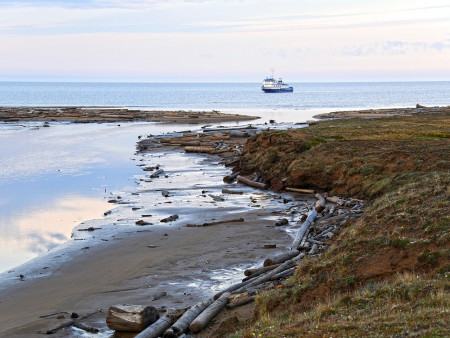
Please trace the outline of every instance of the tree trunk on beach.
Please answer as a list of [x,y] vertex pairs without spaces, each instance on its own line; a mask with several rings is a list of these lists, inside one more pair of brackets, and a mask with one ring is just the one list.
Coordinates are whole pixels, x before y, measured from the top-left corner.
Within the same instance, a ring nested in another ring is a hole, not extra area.
[[213,303],[213,299],[209,298],[208,300],[198,303],[193,306],[185,312],[171,328],[164,333],[164,337],[172,337],[177,336],[182,334],[187,330],[194,319],[208,307]]
[[219,299],[218,299],[201,313],[190,325],[190,329],[193,333],[197,333],[201,331],[210,321],[213,318],[225,307],[228,302],[228,296],[231,294],[228,292],[221,295]]
[[240,180],[240,182],[250,186],[262,189],[267,189],[267,185],[263,183],[251,181],[251,180],[239,175],[236,177],[239,182]]
[[173,318],[172,316],[175,311],[174,309],[168,309],[164,315],[159,318],[159,319],[136,336],[135,338],[156,338],[162,336],[162,335],[166,329],[167,330],[173,322]]
[[306,220],[302,225],[298,231],[291,247],[291,251],[292,250],[296,251],[298,248],[301,242],[307,231],[317,216],[317,211],[313,209],[313,210],[310,211]]
[[282,263],[288,260],[293,258],[299,254],[299,252],[295,250],[291,251],[288,251],[271,258],[267,258],[264,262],[264,267],[265,267],[277,264]]

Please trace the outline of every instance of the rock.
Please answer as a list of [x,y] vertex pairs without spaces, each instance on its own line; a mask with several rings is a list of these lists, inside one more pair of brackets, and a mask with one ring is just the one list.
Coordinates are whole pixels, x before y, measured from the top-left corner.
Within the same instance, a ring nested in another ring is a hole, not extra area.
[[137,225],[143,226],[146,225],[152,225],[152,223],[144,221],[145,220],[139,220],[134,223]]
[[164,222],[165,223],[177,220],[180,217],[176,214],[171,216],[170,216],[161,220],[161,222]]
[[217,202],[222,202],[226,200],[223,197],[210,194],[209,195],[213,200]]
[[106,323],[109,328],[116,331],[135,332],[140,332],[153,323],[159,318],[159,314],[156,308],[152,306],[134,305],[116,305],[109,308],[106,318]]
[[288,225],[289,223],[288,219],[284,218],[280,220],[275,223],[275,226],[281,226]]
[[169,197],[169,191],[165,190],[162,190],[161,193],[164,197]]

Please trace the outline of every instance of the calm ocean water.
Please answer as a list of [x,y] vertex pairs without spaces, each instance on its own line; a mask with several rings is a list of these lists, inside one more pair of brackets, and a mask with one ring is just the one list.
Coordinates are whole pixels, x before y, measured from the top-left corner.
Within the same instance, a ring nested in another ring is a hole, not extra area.
[[237,83],[233,84],[205,83],[198,84],[166,83],[49,83],[0,82],[0,106],[113,106],[136,107],[155,109],[190,109],[243,110],[266,109],[296,110],[327,108],[334,109],[356,108],[409,107],[418,103],[422,105],[448,105],[450,98],[450,82],[396,82],[374,83],[291,83],[294,87],[294,93],[274,94],[265,94],[260,89],[260,83]]
[[[100,218],[104,211],[111,207],[106,201],[113,194],[136,189],[136,175],[143,172],[132,160],[138,136],[199,128],[191,125],[177,126],[151,123],[89,124],[51,123],[49,128],[40,128],[41,122],[0,123],[0,272],[13,268],[68,240],[73,228],[85,219]],[[294,87],[294,93],[266,94],[261,91],[260,84],[158,84],[106,83],[22,83],[0,82],[0,106],[104,106],[172,110],[219,110],[225,112],[239,112],[262,116],[261,123],[273,119],[279,122],[300,122],[308,120],[317,113],[357,108],[410,107],[418,103],[430,106],[450,104],[450,82],[358,83],[291,83]]]

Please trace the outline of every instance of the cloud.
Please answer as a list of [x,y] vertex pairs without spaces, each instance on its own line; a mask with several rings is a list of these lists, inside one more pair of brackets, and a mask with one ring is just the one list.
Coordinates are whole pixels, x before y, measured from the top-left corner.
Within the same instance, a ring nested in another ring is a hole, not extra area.
[[450,39],[436,42],[415,42],[393,41],[388,41],[371,44],[366,44],[354,46],[343,46],[340,52],[341,55],[348,56],[360,56],[383,55],[402,55],[414,52],[423,51],[432,51],[440,53],[450,48]]
[[131,9],[150,8],[155,6],[176,3],[201,3],[213,0],[79,0],[75,1],[71,0],[23,0],[15,1],[7,0],[5,1],[0,1],[0,7],[53,7],[76,8],[127,8]]

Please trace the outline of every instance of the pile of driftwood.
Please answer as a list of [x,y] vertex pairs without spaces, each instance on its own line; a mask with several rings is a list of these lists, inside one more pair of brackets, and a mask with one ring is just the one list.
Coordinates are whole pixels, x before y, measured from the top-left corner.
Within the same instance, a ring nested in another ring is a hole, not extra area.
[[[183,133],[183,135],[163,138],[158,139],[160,144],[164,145],[184,147],[184,151],[190,153],[195,153],[218,154],[226,152],[230,152],[239,151],[239,149],[242,145],[242,140],[247,137],[255,134],[260,129],[250,126],[245,127],[225,128],[204,128],[202,133]],[[140,151],[147,149],[150,144],[146,143],[155,141],[140,140],[138,147]]]
[[227,288],[214,295],[214,297],[200,302],[184,311],[168,310],[161,316],[156,315],[156,309],[148,306],[116,306],[110,308],[107,318],[107,323],[110,329],[140,332],[136,337],[140,338],[161,337],[184,337],[187,332],[198,333],[220,312],[225,308],[231,309],[253,302],[256,294],[286,278],[294,274],[296,269],[306,255],[316,255],[328,246],[325,242],[334,236],[348,217],[362,213],[364,206],[363,201],[355,199],[346,200],[335,196],[322,195],[318,193],[314,195],[317,200],[311,207],[297,232],[290,249],[287,251],[265,260],[262,267],[248,269],[244,271],[245,277],[242,281]]

